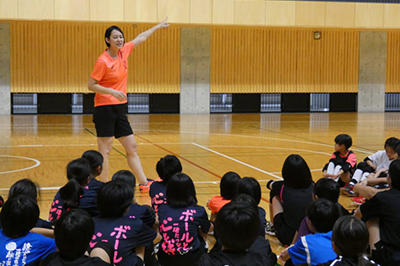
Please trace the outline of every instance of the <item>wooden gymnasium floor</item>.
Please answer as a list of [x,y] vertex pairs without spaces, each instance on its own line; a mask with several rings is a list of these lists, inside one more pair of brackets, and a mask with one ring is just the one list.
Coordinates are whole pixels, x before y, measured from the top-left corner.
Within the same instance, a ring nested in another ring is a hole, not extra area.
[[[162,157],[168,154],[176,154],[183,164],[183,169],[195,182],[199,204],[205,206],[209,198],[219,193],[219,179],[226,171],[235,171],[243,177],[250,176],[259,180],[263,193],[261,205],[267,212],[267,219],[269,220],[268,200],[269,195],[265,185],[267,180],[280,178],[282,164],[288,155],[296,153],[304,157],[312,172],[315,181],[321,177],[321,169],[333,151],[334,138],[337,134],[346,133],[352,136],[353,140],[352,150],[356,153],[358,161],[377,150],[383,149],[385,139],[392,136],[399,136],[400,113],[381,113],[377,114],[351,113],[309,113],[305,114],[223,114],[201,115],[130,115],[129,119],[139,144],[139,152],[145,172],[149,178],[156,178],[155,164]],[[52,200],[57,189],[66,182],[65,169],[68,162],[81,156],[84,151],[97,148],[93,124],[89,115],[14,115],[12,116],[0,116],[0,190],[0,194],[6,199],[8,188],[16,181],[22,178],[30,178],[38,183],[42,188],[39,202],[41,209],[41,217],[46,218]],[[122,146],[116,141],[110,159],[110,174],[127,167]],[[340,201],[345,207],[352,209],[357,207],[347,197],[341,196]],[[276,254],[282,249],[276,238],[268,237]],[[150,204],[148,196],[136,193],[139,203]]]

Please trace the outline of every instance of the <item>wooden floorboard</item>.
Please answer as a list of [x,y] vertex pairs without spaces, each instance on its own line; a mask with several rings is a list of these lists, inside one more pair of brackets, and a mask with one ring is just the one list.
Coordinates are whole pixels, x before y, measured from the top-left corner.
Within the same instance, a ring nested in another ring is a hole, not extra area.
[[[377,114],[363,113],[307,113],[305,114],[228,114],[194,115],[129,115],[129,120],[135,133],[144,170],[148,178],[156,178],[155,164],[160,158],[168,154],[175,154],[180,158],[184,170],[195,182],[199,204],[204,206],[210,197],[219,194],[219,179],[226,171],[234,171],[243,177],[250,176],[258,179],[262,187],[263,199],[260,205],[266,210],[268,219],[268,192],[265,186],[267,180],[280,178],[282,165],[287,156],[294,153],[299,154],[305,158],[312,172],[315,181],[321,177],[321,169],[333,151],[334,139],[336,135],[343,133],[349,134],[353,139],[353,149],[359,162],[371,153],[382,149],[386,139],[393,136],[399,137],[400,113],[381,113]],[[16,181],[22,178],[31,178],[42,187],[39,203],[41,208],[41,218],[47,218],[49,207],[57,188],[66,183],[65,169],[68,162],[79,157],[85,150],[97,148],[94,126],[90,115],[14,115],[12,116],[0,116],[0,190],[0,195],[6,198],[8,188]],[[110,177],[115,171],[128,168],[122,146],[116,140],[110,158]],[[345,207],[352,209],[356,207],[347,197],[341,196],[340,201]],[[141,204],[149,204],[149,196],[137,193],[136,196]],[[273,248],[278,253],[282,248],[276,238],[269,238]]]

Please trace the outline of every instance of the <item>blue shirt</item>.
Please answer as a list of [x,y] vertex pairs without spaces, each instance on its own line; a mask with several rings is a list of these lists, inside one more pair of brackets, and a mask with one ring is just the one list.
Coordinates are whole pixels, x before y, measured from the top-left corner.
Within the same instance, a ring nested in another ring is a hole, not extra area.
[[297,241],[293,247],[289,248],[288,252],[289,252],[291,258],[294,265],[304,264],[311,265],[316,265],[320,263],[323,263],[336,258],[337,254],[333,251],[331,242],[332,232],[332,231],[326,233],[317,233],[301,237],[299,241]]
[[40,260],[41,260],[51,253],[55,252],[57,248],[54,239],[48,238],[36,233],[29,233],[22,237],[14,239],[8,237],[3,234],[3,230],[1,228],[0,233],[0,266],[7,265],[39,265]]

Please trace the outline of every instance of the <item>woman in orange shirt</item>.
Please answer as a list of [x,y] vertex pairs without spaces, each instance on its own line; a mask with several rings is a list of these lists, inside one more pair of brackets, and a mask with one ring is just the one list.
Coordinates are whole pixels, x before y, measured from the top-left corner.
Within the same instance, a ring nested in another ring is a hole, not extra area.
[[108,160],[112,147],[113,137],[119,140],[126,152],[128,165],[138,179],[140,191],[145,192],[149,191],[150,183],[145,176],[137,150],[137,143],[134,137],[133,133],[126,115],[127,111],[127,91],[128,57],[132,52],[133,48],[141,44],[157,30],[163,28],[168,28],[167,17],[164,21],[146,31],[139,34],[136,38],[126,44],[124,35],[121,29],[116,26],[112,26],[107,29],[105,33],[105,42],[108,48],[100,55],[96,62],[88,83],[88,89],[96,93],[95,98],[95,108],[93,118],[96,127],[98,147],[99,151],[104,158],[102,175],[98,178],[104,182],[108,182]]

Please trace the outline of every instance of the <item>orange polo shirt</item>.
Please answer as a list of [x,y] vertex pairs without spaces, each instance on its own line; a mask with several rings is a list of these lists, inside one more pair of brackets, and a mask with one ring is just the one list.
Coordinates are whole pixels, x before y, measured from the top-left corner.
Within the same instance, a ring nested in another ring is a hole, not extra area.
[[[97,81],[99,85],[121,91],[127,96],[128,59],[128,57],[132,52],[134,46],[133,42],[128,42],[118,51],[118,55],[117,59],[112,58],[107,52],[107,49],[100,55],[96,62],[93,70],[90,76]],[[95,101],[95,107],[100,106],[108,105],[123,104],[128,101],[121,102],[116,98],[111,95],[106,94],[102,94],[96,93],[94,103]]]

